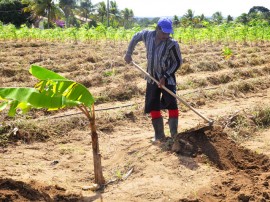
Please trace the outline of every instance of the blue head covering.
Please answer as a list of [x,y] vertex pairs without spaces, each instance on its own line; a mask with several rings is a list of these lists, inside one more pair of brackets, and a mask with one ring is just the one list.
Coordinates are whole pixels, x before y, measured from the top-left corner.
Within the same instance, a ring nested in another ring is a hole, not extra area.
[[161,30],[165,33],[168,33],[173,34],[173,32],[172,21],[168,18],[164,17],[166,18],[160,18],[157,25],[160,26]]

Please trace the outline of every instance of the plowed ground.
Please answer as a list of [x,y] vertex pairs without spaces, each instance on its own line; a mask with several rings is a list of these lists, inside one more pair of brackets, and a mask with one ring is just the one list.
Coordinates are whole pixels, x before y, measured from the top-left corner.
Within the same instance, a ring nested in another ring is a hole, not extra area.
[[[26,115],[18,114],[16,118],[7,117],[5,110],[0,115],[0,153],[0,201],[208,201],[270,201],[270,135],[269,124],[262,128],[254,120],[255,114],[260,108],[270,106],[270,43],[247,44],[243,45],[235,44],[229,45],[233,53],[231,57],[226,59],[221,51],[225,46],[218,44],[204,44],[192,45],[180,44],[184,60],[182,68],[177,71],[177,93],[203,115],[214,121],[214,127],[208,131],[186,132],[205,125],[204,121],[185,106],[179,103],[180,112],[179,119],[179,133],[175,142],[170,138],[167,112],[163,111],[167,139],[160,143],[153,144],[151,140],[153,135],[150,116],[143,114],[145,85],[143,75],[131,65],[126,65],[123,59],[127,43],[99,42],[72,44],[41,42],[1,41],[0,46],[0,86],[7,87],[33,86],[37,81],[28,72],[30,65],[35,64],[46,67],[68,78],[84,84],[96,99],[96,122],[102,159],[103,173],[107,184],[95,191],[89,190],[94,181],[93,164],[90,131],[87,119],[74,108],[50,112],[43,110],[33,110]],[[133,59],[141,66],[145,67],[145,50],[142,44],[136,48]]]

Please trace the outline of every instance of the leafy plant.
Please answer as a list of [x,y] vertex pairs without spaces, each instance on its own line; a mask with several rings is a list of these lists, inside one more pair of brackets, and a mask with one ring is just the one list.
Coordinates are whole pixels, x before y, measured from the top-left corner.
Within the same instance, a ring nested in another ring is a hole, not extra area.
[[123,175],[122,177],[122,174],[120,170],[117,170],[115,175],[117,175],[115,176],[119,179],[122,179]]
[[254,111],[254,120],[256,124],[257,125],[261,127],[266,127],[270,125],[270,107],[266,107],[264,108],[260,107],[262,108],[257,109],[255,113]]
[[111,70],[105,71],[104,74],[105,77],[115,76],[116,74],[115,68],[114,68]]
[[[21,40],[28,39],[56,41],[73,41],[76,43],[79,41],[92,41],[103,40],[116,42],[117,41],[129,41],[136,32],[141,31],[141,27],[137,26],[130,29],[125,29],[122,27],[113,28],[113,27],[106,28],[102,23],[98,23],[98,27],[91,27],[87,25],[78,28],[70,27],[62,29],[63,28],[47,29],[42,30],[40,29],[30,28],[23,26],[18,30],[14,25],[0,25],[0,39],[19,39]],[[195,28],[193,26],[181,27],[176,27],[174,31],[174,38],[184,43],[190,44],[210,42],[211,43],[215,42],[229,44],[229,43],[248,42],[261,42],[270,40],[270,26],[266,23],[258,23],[250,25],[243,25],[238,23],[230,24],[214,25],[210,23],[204,22],[203,27]],[[223,51],[226,54],[223,56],[231,56],[229,48],[225,47]]]
[[99,151],[98,137],[95,124],[94,101],[93,97],[86,87],[81,84],[74,81],[69,80],[62,76],[61,76],[54,72],[46,69],[40,66],[32,65],[29,70],[32,75],[36,77],[39,81],[34,88],[22,87],[12,87],[0,88],[0,111],[2,111],[9,106],[8,115],[11,116],[15,116],[16,112],[19,110],[24,113],[28,112],[32,108],[40,109],[44,108],[48,110],[56,110],[61,109],[67,107],[78,107],[88,119],[90,123],[94,164],[95,182],[100,185],[105,183],[105,181],[102,173],[101,160],[101,155]]
[[225,59],[229,59],[233,54],[233,52],[229,47],[225,47],[222,49],[222,53],[225,58]]

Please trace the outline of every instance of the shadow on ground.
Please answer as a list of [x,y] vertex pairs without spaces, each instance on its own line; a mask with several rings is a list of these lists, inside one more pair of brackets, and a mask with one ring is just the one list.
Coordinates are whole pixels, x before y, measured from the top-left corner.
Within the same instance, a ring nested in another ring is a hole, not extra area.
[[213,180],[211,188],[200,190],[197,198],[183,199],[179,200],[188,202],[195,201],[243,201],[241,202],[250,201],[269,201],[270,199],[269,185],[270,181],[270,161],[268,156],[254,152],[242,146],[235,142],[223,131],[221,127],[213,127],[213,129],[208,131],[200,131],[179,133],[171,147],[172,151],[179,154],[180,163],[183,158],[187,156],[193,159],[193,165],[189,168],[194,169],[200,163],[206,163],[217,168],[218,169],[226,171],[221,174],[218,179]]

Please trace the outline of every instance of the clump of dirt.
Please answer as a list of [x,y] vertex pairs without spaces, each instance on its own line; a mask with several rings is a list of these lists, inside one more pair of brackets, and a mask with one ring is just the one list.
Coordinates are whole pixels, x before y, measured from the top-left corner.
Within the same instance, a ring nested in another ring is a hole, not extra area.
[[14,202],[39,201],[73,201],[73,202],[82,200],[82,197],[77,195],[66,195],[65,193],[65,189],[58,186],[41,186],[34,182],[32,182],[28,184],[24,182],[20,181],[16,181],[12,179],[0,179],[0,201],[6,202],[10,202],[10,201]]
[[129,83],[127,83],[127,84],[123,86],[124,85],[119,85],[109,90],[108,95],[109,98],[113,100],[123,101],[124,100],[128,100],[137,95],[142,95],[143,93],[136,85]]
[[196,199],[184,199],[181,201],[259,201],[266,201],[270,200],[269,188],[270,178],[270,158],[263,154],[259,154],[241,146],[235,142],[223,131],[221,127],[214,127],[213,129],[205,132],[201,130],[193,131],[188,131],[177,135],[175,143],[172,146],[172,150],[183,155],[193,156],[198,162],[207,163],[219,169],[228,171],[223,174],[224,176],[220,182],[220,179],[213,183],[209,189],[200,190]]

